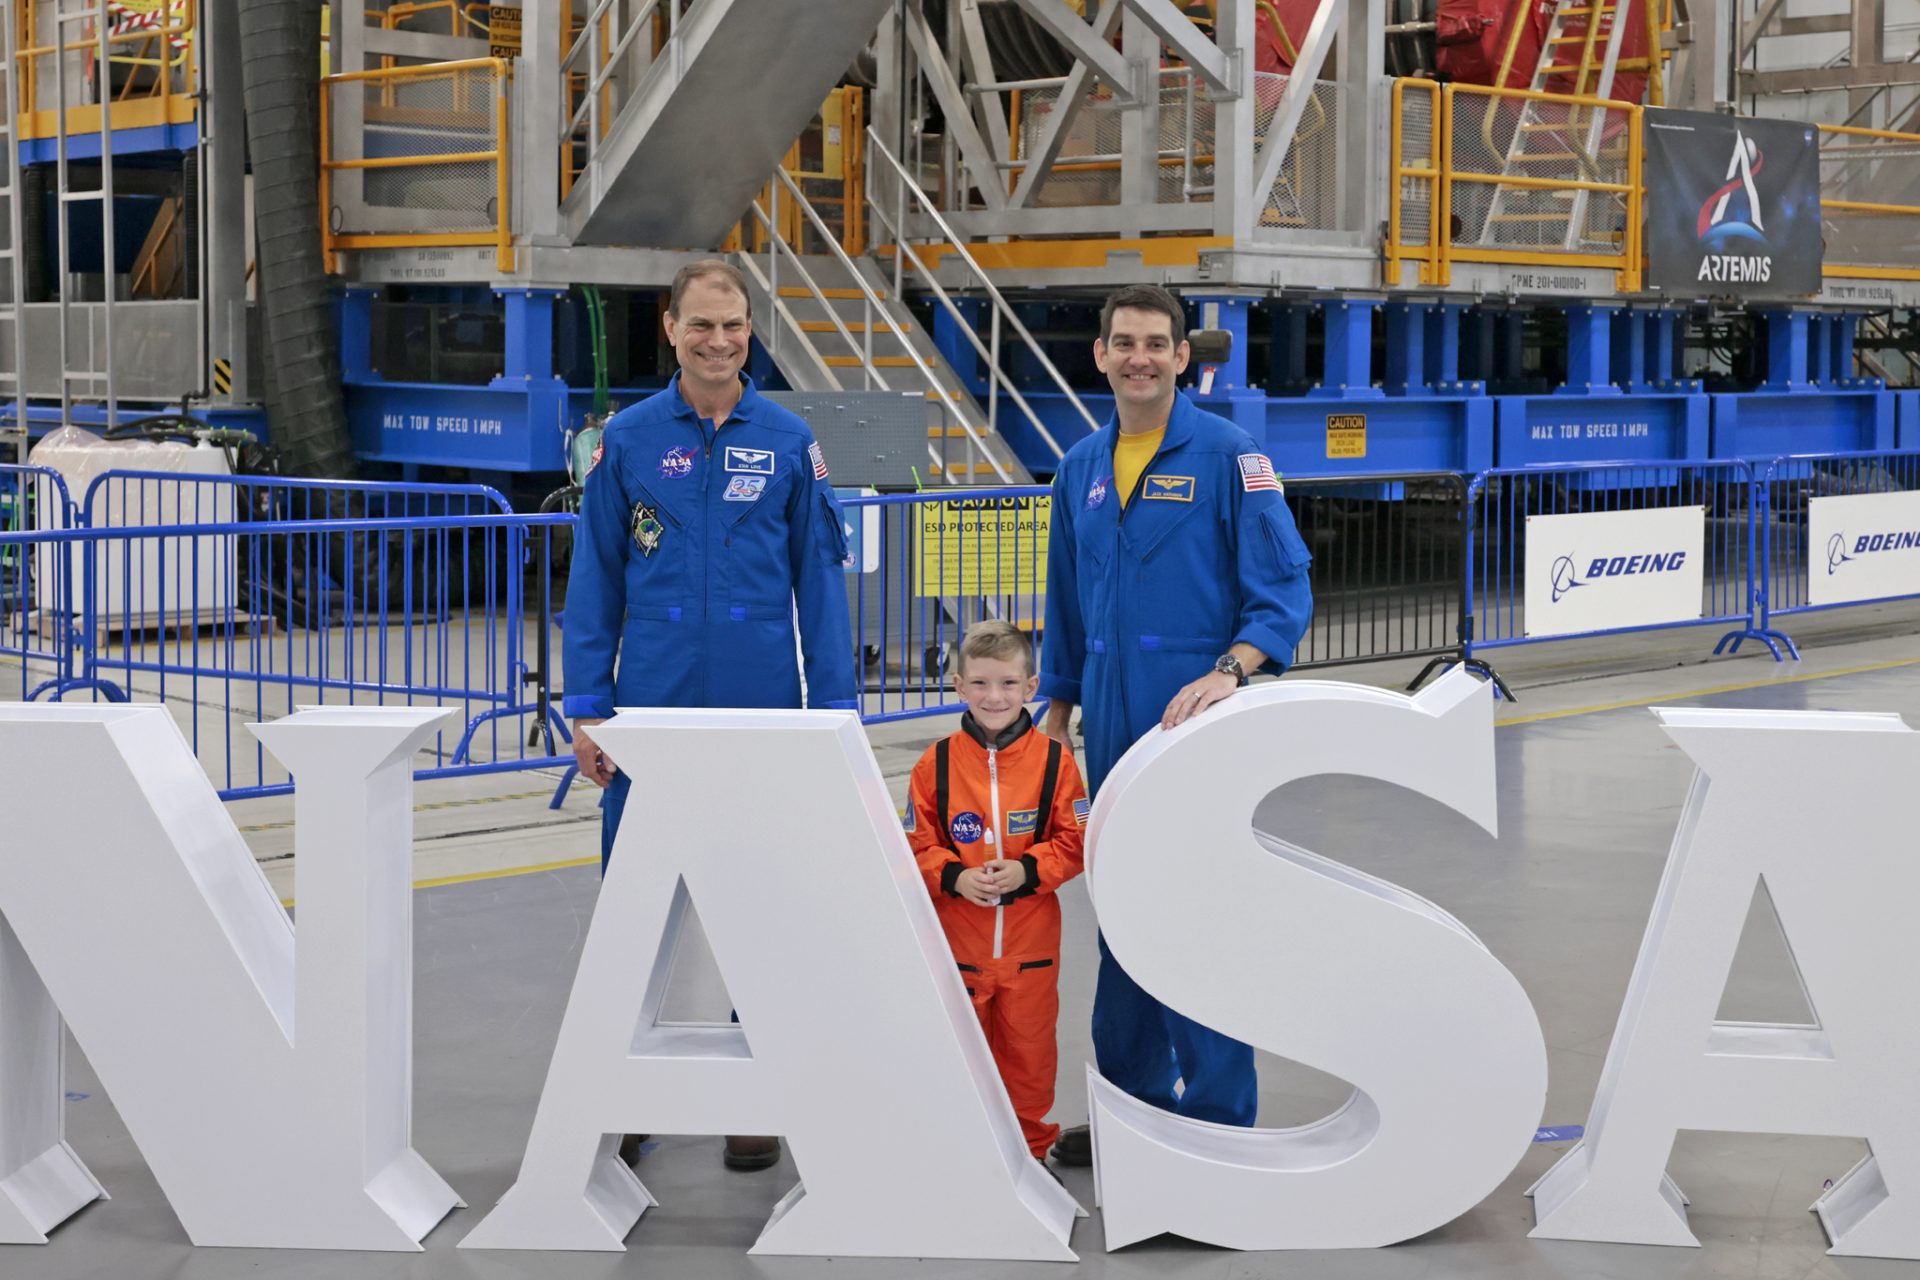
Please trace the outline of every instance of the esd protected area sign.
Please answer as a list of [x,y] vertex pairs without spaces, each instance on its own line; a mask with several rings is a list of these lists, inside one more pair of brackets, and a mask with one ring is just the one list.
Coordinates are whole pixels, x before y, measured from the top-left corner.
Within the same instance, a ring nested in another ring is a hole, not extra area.
[[957,499],[918,506],[917,553],[914,557],[914,594],[922,596],[954,596],[1036,594],[1044,592],[1051,516],[1051,496]]

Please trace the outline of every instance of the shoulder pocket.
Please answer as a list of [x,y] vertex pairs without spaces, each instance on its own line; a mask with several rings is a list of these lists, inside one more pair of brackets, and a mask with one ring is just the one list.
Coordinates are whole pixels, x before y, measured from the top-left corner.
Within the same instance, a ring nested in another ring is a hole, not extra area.
[[821,523],[820,537],[823,553],[833,564],[843,566],[851,560],[849,534],[840,509],[829,491],[823,488],[817,494],[817,517]]
[[1290,577],[1303,571],[1311,564],[1312,556],[1285,505],[1277,503],[1260,512],[1259,521],[1262,534],[1282,573]]

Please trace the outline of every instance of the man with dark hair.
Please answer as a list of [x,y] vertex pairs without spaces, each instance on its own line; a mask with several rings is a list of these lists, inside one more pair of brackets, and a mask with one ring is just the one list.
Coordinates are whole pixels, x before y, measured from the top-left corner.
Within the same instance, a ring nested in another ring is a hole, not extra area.
[[[1242,429],[1178,396],[1175,383],[1190,359],[1181,304],[1162,288],[1136,285],[1113,294],[1104,308],[1094,357],[1116,396],[1113,421],[1066,452],[1054,479],[1041,694],[1050,699],[1044,731],[1065,742],[1074,705],[1082,705],[1090,788],[1096,792],[1132,742],[1156,727],[1173,728],[1231,695],[1257,670],[1277,674],[1287,666],[1310,617],[1309,554],[1296,529],[1270,461]],[[1179,1114],[1223,1124],[1253,1125],[1258,1097],[1252,1048],[1166,1008],[1132,981],[1102,942],[1093,1016],[1095,1059],[1103,1076],[1132,1095]],[[1064,1164],[1090,1163],[1088,1133],[1083,1127],[1065,1132],[1052,1154]]]
[[[575,758],[581,774],[602,787],[602,871],[610,857],[630,785],[593,742],[591,729],[620,707],[800,707],[803,697],[793,622],[797,615],[809,707],[856,708],[853,651],[843,571],[849,547],[822,453],[804,419],[760,396],[742,370],[750,345],[751,319],[744,278],[728,263],[708,259],[681,269],[673,284],[664,328],[681,367],[665,390],[611,417],[585,486],[570,575],[563,643],[564,713],[572,719]],[[779,1159],[776,1138],[728,1138],[727,1165],[762,1169]]]

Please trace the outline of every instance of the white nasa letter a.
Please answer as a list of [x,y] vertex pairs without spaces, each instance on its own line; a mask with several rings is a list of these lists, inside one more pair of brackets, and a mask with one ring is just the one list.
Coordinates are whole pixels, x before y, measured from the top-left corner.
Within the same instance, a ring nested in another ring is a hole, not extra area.
[[301,922],[297,933],[165,707],[15,704],[0,708],[0,806],[9,816],[8,842],[0,854],[0,944],[0,1231],[33,1240],[73,1210],[85,1170],[52,1147],[22,1176],[22,1147],[44,1146],[57,1129],[59,1021],[27,976],[35,966],[195,1245],[409,1251],[460,1200],[411,1147],[411,754],[452,713],[433,708],[310,709],[253,730],[298,777],[295,808]]
[[[633,781],[608,875],[603,883],[517,1182],[461,1248],[617,1250],[652,1198],[615,1152],[618,1133],[785,1134],[805,1182],[780,1201],[752,1253],[1073,1261],[1067,1242],[1077,1205],[1030,1155],[858,718],[844,711],[627,711],[594,729],[594,739]],[[740,1024],[691,1024],[660,1021],[672,960],[689,902],[696,907]]]
[[[1491,831],[1496,820],[1490,693],[1470,676],[1456,671],[1417,698],[1351,685],[1300,680],[1250,689],[1172,732],[1148,734],[1106,779],[1090,825],[1089,876],[1102,931],[1112,954],[1145,991],[1202,1024],[1348,1080],[1356,1091],[1333,1116],[1293,1130],[1241,1130],[1178,1117],[1130,1097],[1089,1069],[1096,1169],[1109,1250],[1164,1232],[1242,1250],[1384,1247],[1444,1224],[1488,1195],[1527,1152],[1545,1100],[1546,1052],[1536,1016],[1516,978],[1461,924],[1437,906],[1399,887],[1251,829],[1255,806],[1278,786],[1314,775],[1347,774],[1393,782],[1443,803]],[[1181,881],[1206,886],[1205,893],[1167,893],[1168,853],[1177,852]]]
[[[1894,716],[1804,712],[1655,709],[1667,732],[1698,765],[1582,1140],[1535,1187],[1536,1237],[1693,1246],[1683,1195],[1664,1174],[1679,1129],[1854,1137],[1868,1141],[1872,1153],[1813,1204],[1837,1254],[1920,1259],[1920,1112],[1913,1099],[1920,1048],[1920,937],[1909,918],[1920,889],[1907,793],[1895,784],[1920,775],[1920,737]],[[1756,886],[1764,880],[1816,1017],[1816,1025],[1721,1023],[1715,1018]]]

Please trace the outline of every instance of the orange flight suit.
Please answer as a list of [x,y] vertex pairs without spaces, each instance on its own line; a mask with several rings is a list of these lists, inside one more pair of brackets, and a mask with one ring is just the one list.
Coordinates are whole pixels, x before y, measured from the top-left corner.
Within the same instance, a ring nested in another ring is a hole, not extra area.
[[[1087,802],[1073,754],[1034,728],[1026,711],[991,742],[967,714],[961,731],[928,749],[912,771],[905,829],[1024,1134],[1035,1157],[1044,1158],[1060,1128],[1045,1121],[1055,1095],[1061,909],[1053,891],[1082,871]],[[1025,863],[1028,883],[993,908],[981,907],[959,895],[954,887],[960,871],[1003,858]]]

